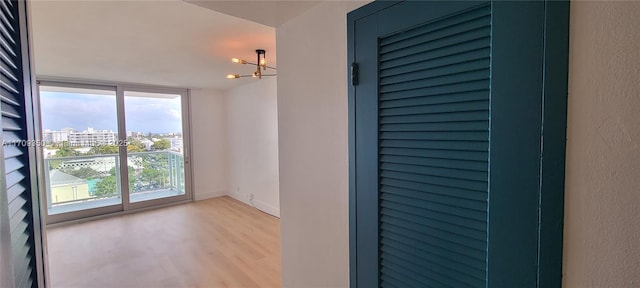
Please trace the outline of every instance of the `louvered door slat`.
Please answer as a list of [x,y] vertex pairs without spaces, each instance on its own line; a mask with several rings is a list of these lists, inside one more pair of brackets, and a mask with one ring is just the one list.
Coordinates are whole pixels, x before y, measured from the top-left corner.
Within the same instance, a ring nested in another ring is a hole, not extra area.
[[28,216],[27,215],[27,213],[25,210],[21,209],[19,210],[18,210],[10,222],[10,227],[17,227],[20,223],[24,221],[24,217]]
[[[442,27],[432,27],[431,32],[427,29],[413,29],[414,33],[409,33],[396,34],[403,36],[402,40],[396,37],[386,37],[381,41],[379,54],[384,54],[414,46],[425,44],[435,40],[444,39],[450,39],[456,36],[488,27],[486,19],[488,16],[482,11],[478,10],[476,13],[481,15],[474,17],[470,16],[468,20],[462,19],[456,23],[450,23],[440,22]],[[421,31],[421,35],[413,35],[419,31]],[[395,42],[390,42],[389,38],[394,38]],[[449,27],[445,25],[450,24]],[[422,37],[415,37],[417,36],[424,36]]]
[[486,171],[474,171],[467,169],[455,169],[434,167],[419,165],[400,163],[390,163],[382,162],[381,169],[389,171],[393,171],[411,173],[431,176],[448,178],[461,180],[465,182],[473,183],[480,182],[480,185],[487,182],[488,174]]
[[22,40],[24,36],[21,27],[25,23],[20,21],[24,11],[24,1],[14,3],[4,0],[0,0],[0,107],[2,135],[3,144],[1,169],[3,174],[4,190],[0,193],[5,193],[7,200],[8,231],[10,242],[2,245],[10,245],[13,264],[13,286],[21,288],[37,286],[36,248],[35,229],[39,229],[35,224],[33,205],[37,205],[32,196],[31,168],[29,164],[29,147],[23,144],[30,139],[27,129],[27,110],[28,102],[25,93],[25,80],[23,75],[30,73],[28,68],[23,67]]
[[384,124],[380,126],[380,131],[385,132],[414,131],[421,131],[423,132],[430,131],[434,132],[439,131],[484,131],[488,129],[488,121],[462,121],[458,122],[451,122],[429,123],[422,123],[400,124]]
[[[454,287],[474,287],[482,283],[482,271],[473,271],[472,268],[456,263],[449,263],[446,258],[439,257],[432,254],[424,254],[426,259],[431,259],[417,265],[405,260],[413,254],[420,253],[419,251],[402,251],[383,244],[383,249],[389,252],[386,256],[388,260],[399,264],[402,270],[411,273],[408,275],[421,275],[420,282],[427,283],[434,280],[445,285],[450,285]],[[472,272],[476,272],[476,275],[470,275]]]
[[409,73],[428,70],[449,65],[453,65],[485,59],[489,48],[480,48],[475,50],[465,51],[457,54],[445,56],[420,62],[411,63],[404,65],[391,68],[387,68],[383,71],[380,71],[380,77],[387,77],[399,75],[404,75]]
[[451,178],[433,176],[414,173],[410,173],[398,171],[386,170],[381,170],[381,177],[398,180],[403,180],[409,182],[415,182],[434,185],[442,187],[441,189],[449,188],[479,192],[486,192],[486,185],[487,184],[475,181],[466,181],[458,179],[449,179]]
[[444,17],[438,21],[434,21],[427,26],[423,26],[418,29],[412,29],[384,37],[385,38],[380,39],[380,45],[385,46],[402,41],[411,41],[413,38],[440,30],[444,30],[452,26],[479,18],[485,18],[490,12],[490,6],[485,6],[480,8],[471,10],[465,13],[457,15],[457,17]]
[[[425,274],[423,279],[434,278],[438,278],[440,283],[449,283],[457,287],[469,287],[469,283],[476,283],[480,282],[482,278],[475,277],[461,273],[460,269],[455,269],[455,263],[451,265],[454,267],[449,267],[446,259],[429,253],[427,259],[433,259],[434,262],[428,261],[419,266],[415,266],[404,259],[413,254],[398,250],[388,246],[384,246],[383,249],[388,250],[393,255],[385,255],[389,260],[400,264],[398,265],[411,274]],[[465,267],[466,270],[471,269]]]
[[10,68],[4,61],[0,61],[0,73],[5,76],[9,78],[14,81],[18,81],[18,80],[12,72],[11,74],[11,70]]
[[19,238],[12,241],[14,245],[13,247],[14,267],[15,274],[16,278],[16,287],[25,287],[24,284],[28,282],[29,274],[31,270],[29,268],[32,259],[30,256],[30,246],[28,242],[29,238],[24,230]]
[[491,15],[490,4],[447,17],[380,39],[379,56],[379,192],[380,282],[382,286],[395,287],[484,287],[486,283],[488,197],[489,101]]
[[414,254],[420,254],[431,263],[442,263],[442,270],[456,271],[457,273],[480,279],[484,278],[484,271],[474,267],[481,263],[482,260],[474,259],[453,251],[449,251],[445,249],[434,249],[431,251],[426,250],[419,246],[409,246],[395,240],[391,237],[383,242],[384,247],[382,248],[394,253],[389,253],[384,257],[393,258],[412,258],[407,256]]
[[3,102],[5,102],[12,105],[18,106],[20,105],[15,95],[14,95],[9,91],[1,87],[0,88],[0,100]]
[[432,158],[443,159],[452,159],[470,161],[486,161],[489,152],[460,151],[434,150],[414,149],[408,148],[386,147],[380,147],[380,154],[383,155],[415,156],[418,157]]
[[19,130],[21,129],[18,122],[13,119],[3,119],[2,124],[2,129],[5,130],[15,130],[13,131]]
[[[6,173],[11,173],[15,171],[19,171],[20,169],[24,167],[24,163],[21,161],[15,158],[9,158],[5,161],[5,165]],[[11,187],[10,185],[9,188]]]
[[459,102],[442,103],[427,105],[415,105],[410,107],[388,108],[383,109],[380,113],[381,116],[389,116],[412,115],[419,114],[417,115],[433,114],[437,114],[451,112],[487,111],[489,103],[487,99],[480,99],[482,100]]
[[397,50],[388,52],[380,55],[380,61],[390,61],[401,58],[406,58],[411,56],[424,55],[436,51],[440,52],[444,48],[448,48],[451,46],[458,46],[462,43],[476,43],[482,46],[483,41],[481,40],[488,41],[489,40],[487,36],[490,32],[490,28],[487,26],[474,28],[473,30],[469,30],[446,36],[441,38],[425,39],[421,43],[413,45],[409,44],[405,47],[401,47]]
[[482,131],[429,131],[426,134],[425,131],[401,131],[399,132],[382,132],[380,138],[383,139],[392,139],[415,140],[432,140],[455,141],[482,141],[488,134],[488,132]]
[[[445,277],[421,266],[422,270],[422,273],[418,274],[413,273],[406,268],[400,265],[392,267],[381,266],[380,271],[385,274],[393,275],[398,278],[404,278],[406,285],[410,285],[405,287],[449,287],[453,288],[460,285],[459,283],[455,283],[455,280]],[[426,286],[421,283],[430,282],[434,284]],[[429,279],[429,282],[424,280]]]
[[[17,212],[22,209],[23,209],[24,205],[27,204],[27,200],[21,195],[19,195],[13,199],[9,199],[8,204],[8,214],[10,218],[11,219],[18,214]],[[10,227],[11,230],[14,230],[15,227]],[[21,221],[19,221],[15,223],[19,223]],[[19,219],[17,220],[21,220],[23,219]]]
[[[427,95],[419,94],[414,97],[408,97],[393,99],[388,99],[381,101],[380,108],[390,108],[407,107],[423,105],[430,105],[448,103],[454,103],[471,101],[484,100],[486,96],[486,89],[483,90],[459,92],[437,95]],[[424,97],[429,96],[431,97]]]
[[385,154],[381,154],[381,160],[387,163],[402,163],[432,167],[443,168],[458,169],[462,170],[479,171],[485,171],[486,162],[476,161],[464,161],[452,159],[425,158],[421,157],[411,157]]
[[[438,75],[432,77],[429,75],[424,75],[424,77],[417,80],[402,82],[394,82],[383,85],[380,86],[380,93],[397,92],[418,89],[425,87],[429,87],[450,85],[460,83],[489,79],[489,66],[485,69],[473,70],[457,73]],[[386,81],[382,80],[380,81],[384,83]]]
[[9,38],[8,38],[4,35],[0,33],[0,48],[1,46],[4,51],[6,51],[9,57],[7,57],[8,63],[9,63],[13,66],[17,67],[15,63],[17,59],[13,59],[15,58],[10,56],[16,56],[14,50],[15,52],[15,44],[16,44],[13,39]]
[[[7,195],[8,203],[11,203],[14,199],[19,198],[25,189],[25,187],[24,186],[20,184],[16,184],[7,189]],[[23,218],[27,215],[18,215],[14,220],[13,218],[9,221],[17,223],[20,221],[24,220]],[[12,227],[14,226],[9,226]]]
[[391,202],[400,203],[405,205],[408,207],[415,207],[421,209],[426,209],[435,212],[440,213],[444,216],[453,216],[465,219],[469,219],[477,221],[482,221],[487,215],[486,211],[475,209],[469,209],[465,207],[458,206],[456,203],[440,203],[438,199],[432,200],[429,194],[423,196],[426,197],[413,197],[413,195],[404,195],[397,193],[392,189],[380,189],[384,192],[381,199]]
[[10,73],[11,69],[16,69],[17,67],[15,63],[15,56],[17,55],[12,54],[13,50],[12,52],[6,41],[0,37],[0,60],[2,60],[0,64],[1,65]]
[[10,146],[4,146],[3,153],[4,151],[4,157],[6,158],[10,158],[17,157],[23,154],[23,152],[17,147],[12,145]]
[[[460,217],[460,216],[433,210],[428,210],[435,205],[424,205],[420,206],[412,205],[408,205],[404,203],[395,202],[393,198],[385,197],[384,201],[381,201],[381,213],[387,211],[391,213],[390,215],[396,217],[393,219],[403,219],[410,222],[421,223],[429,223],[430,225],[444,227],[441,229],[450,229],[455,232],[458,227],[463,228],[473,229],[481,231],[484,229],[484,222],[470,217]],[[395,216],[394,211],[398,211],[402,213]],[[451,228],[443,228],[448,225],[453,225]],[[471,242],[472,238],[468,240]],[[381,219],[385,219],[383,216]]]
[[[484,191],[475,191],[467,189],[453,188],[440,185],[436,185],[432,183],[423,183],[416,181],[412,181],[407,178],[398,177],[398,180],[390,177],[381,178],[381,185],[419,191],[425,195],[431,194],[431,197],[444,196],[454,198],[463,205],[466,201],[470,201],[476,205],[482,206],[484,204],[480,200],[485,199]],[[464,205],[469,205],[468,203]]]
[[[457,94],[465,94],[474,92],[481,93],[488,91],[489,80],[476,80],[478,81],[473,81],[448,85],[429,87],[403,91],[389,92],[385,93],[384,97],[380,99],[382,104],[383,104],[390,100],[409,101],[441,101],[443,97],[454,96]],[[432,99],[428,97],[439,96]],[[452,97],[452,102],[456,97]]]
[[19,135],[13,131],[10,130],[8,131],[3,130],[2,134],[4,141],[8,143],[12,143],[19,142],[21,139]]
[[2,114],[2,116],[4,116],[12,118],[20,118],[20,114],[16,111],[16,105],[3,102],[2,102],[0,107]]
[[6,185],[7,189],[9,189],[15,185],[19,184],[19,183],[25,179],[25,175],[20,171],[15,171],[8,174],[6,174]]
[[0,85],[6,89],[15,93],[18,93],[18,89],[15,84],[15,81],[10,79],[6,77],[2,74],[0,72]]
[[[397,83],[415,81],[425,78],[425,74],[432,78],[456,74],[472,70],[482,69],[488,67],[489,63],[489,58],[481,58],[479,59],[474,59],[466,61],[459,61],[456,63],[445,63],[444,65],[440,66],[424,68],[390,76],[384,76],[379,83],[383,85],[390,83]],[[421,73],[414,73],[416,72],[423,72]]]
[[15,31],[15,29],[11,23],[11,22],[8,17],[4,11],[0,11],[0,21],[2,21],[4,25],[8,28],[13,32]]
[[[426,215],[421,217],[399,209],[394,209],[384,208],[385,212],[392,213],[395,217],[387,216],[382,217],[381,225],[388,229],[383,233],[386,237],[390,237],[395,240],[393,233],[402,233],[409,230],[413,232],[400,235],[409,239],[417,239],[417,241],[431,244],[430,249],[447,249],[446,247],[456,246],[457,249],[452,251],[457,253],[461,253],[465,251],[472,253],[477,253],[477,251],[470,251],[469,247],[475,249],[482,245],[480,237],[487,234],[472,227],[466,227],[464,222],[455,229],[450,226],[447,218],[443,220],[430,218]],[[475,239],[470,242],[468,238]],[[445,243],[448,245],[441,244]]]
[[380,68],[383,69],[395,68],[401,66],[423,61],[434,61],[444,57],[449,58],[453,55],[485,48],[489,45],[490,39],[489,37],[485,37],[481,38],[472,38],[467,41],[449,45],[443,45],[437,49],[420,52],[416,50],[413,54],[409,54],[404,56],[386,60],[380,64]]
[[10,17],[12,20],[16,18],[15,17],[13,13],[13,6],[11,2],[12,1],[2,1],[1,3],[0,1],[0,6],[2,9],[2,13]]
[[462,208],[479,211],[484,211],[484,208],[481,203],[477,203],[476,201],[472,201],[455,197],[450,197],[437,194],[429,193],[429,191],[420,191],[408,189],[393,186],[385,185],[380,186],[380,191],[384,192],[388,195],[390,194],[410,198],[430,201],[441,206],[446,209],[450,207],[454,207],[455,209]]
[[[383,238],[380,243],[405,251],[414,251],[415,248],[428,254],[438,255],[447,259],[451,262],[459,262],[459,267],[465,267],[469,266],[476,270],[483,271],[481,265],[485,261],[483,251],[479,249],[458,243],[457,241],[456,234],[449,234],[455,236],[445,236],[448,234],[431,229],[425,229],[421,231],[416,231],[411,228],[407,228],[395,225],[392,222],[383,224],[388,230],[383,232]],[[416,259],[422,261],[429,259]],[[393,263],[387,263],[389,266]],[[411,259],[406,260],[411,262]]]

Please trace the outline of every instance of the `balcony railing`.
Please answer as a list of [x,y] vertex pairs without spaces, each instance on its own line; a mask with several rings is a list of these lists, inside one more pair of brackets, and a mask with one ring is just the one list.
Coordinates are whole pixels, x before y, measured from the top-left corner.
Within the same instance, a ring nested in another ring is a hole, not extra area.
[[46,195],[49,214],[55,214],[105,206],[120,204],[123,191],[129,191],[130,203],[185,194],[184,159],[181,153],[170,151],[152,151],[144,152],[128,153],[127,159],[128,173],[128,186],[121,183],[121,172],[126,169],[121,169],[120,159],[119,155],[101,155],[58,157],[45,159],[46,175]]

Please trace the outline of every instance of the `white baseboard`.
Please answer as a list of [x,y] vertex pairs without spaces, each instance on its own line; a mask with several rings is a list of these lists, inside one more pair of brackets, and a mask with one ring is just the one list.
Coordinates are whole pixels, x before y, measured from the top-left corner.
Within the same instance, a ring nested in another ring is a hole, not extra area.
[[195,192],[194,190],[194,200],[197,201],[212,198],[228,195],[228,193],[226,189],[224,190],[211,191],[203,192]]
[[[256,208],[266,213],[279,218],[280,217],[280,213],[279,209],[271,205],[259,200],[254,198],[254,200],[252,201]],[[247,195],[235,192],[232,192],[228,194],[231,197],[248,205],[253,206],[249,200],[247,196]]]

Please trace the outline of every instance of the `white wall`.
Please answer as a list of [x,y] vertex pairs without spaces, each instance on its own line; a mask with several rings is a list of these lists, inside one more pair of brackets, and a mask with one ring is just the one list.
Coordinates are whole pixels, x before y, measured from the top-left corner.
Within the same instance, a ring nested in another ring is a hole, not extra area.
[[282,275],[283,287],[347,287],[349,279],[348,262],[348,155],[346,48],[346,13],[364,3],[358,2],[329,1],[320,4],[276,29],[278,61],[278,106],[280,161],[280,180]]
[[227,155],[228,148],[226,98],[222,93],[215,90],[205,89],[195,89],[191,91],[191,132],[193,184],[194,198],[197,200],[226,195],[228,194],[228,159]]
[[640,287],[640,29],[640,2],[589,2],[571,2],[571,20],[567,160],[565,200],[564,274],[563,286],[568,288],[597,287]]
[[[235,81],[252,81],[253,83],[237,87],[226,92],[227,104],[228,153],[229,157],[229,195],[239,200],[251,205],[251,202],[259,209],[276,216],[280,216],[279,188],[278,151],[277,82],[276,77],[267,77],[260,80],[252,79],[239,79]],[[255,195],[252,201],[247,196],[251,194]]]

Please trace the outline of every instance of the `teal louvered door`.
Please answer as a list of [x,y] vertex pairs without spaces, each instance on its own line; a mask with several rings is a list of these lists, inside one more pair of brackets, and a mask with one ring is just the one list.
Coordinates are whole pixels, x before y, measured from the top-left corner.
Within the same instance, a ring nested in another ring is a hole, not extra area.
[[3,159],[0,169],[2,173],[0,211],[1,246],[0,257],[1,273],[0,283],[1,287],[37,287],[43,283],[41,250],[40,225],[38,208],[38,198],[35,183],[34,143],[29,141],[34,139],[32,114],[30,71],[26,36],[25,1],[5,1],[0,3],[0,102],[3,150],[0,154]]
[[[544,149],[554,155],[543,160],[562,164],[546,169],[553,175],[563,175],[566,104],[566,42],[568,6],[564,3],[549,5],[544,2],[374,2],[349,14],[349,59],[353,62],[350,92],[350,203],[351,287],[560,287],[562,232],[562,177],[548,176],[543,171],[546,162],[542,161]],[[547,72],[546,49],[559,49],[554,72]],[[555,87],[545,88],[546,77],[560,78]],[[543,138],[543,121],[547,119],[557,121],[544,127],[544,131],[558,133]],[[552,27],[564,32],[552,38],[545,30]]]
[[433,286],[470,287],[484,287],[486,282],[488,170],[490,59],[490,5],[483,6],[458,14],[454,14],[400,33],[379,38],[379,178],[380,264],[381,286],[420,287],[422,283],[433,283]]

